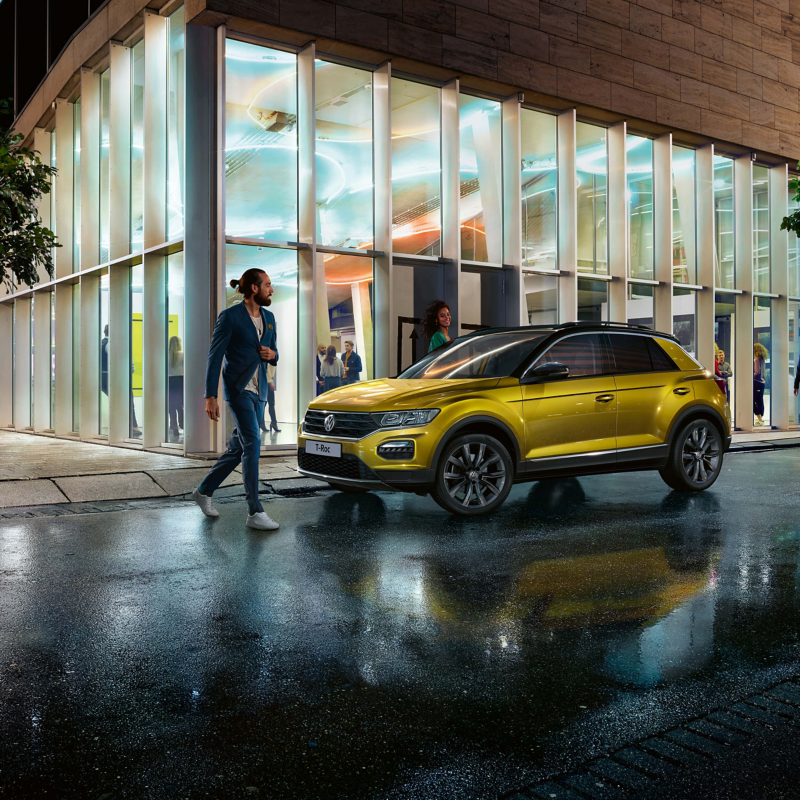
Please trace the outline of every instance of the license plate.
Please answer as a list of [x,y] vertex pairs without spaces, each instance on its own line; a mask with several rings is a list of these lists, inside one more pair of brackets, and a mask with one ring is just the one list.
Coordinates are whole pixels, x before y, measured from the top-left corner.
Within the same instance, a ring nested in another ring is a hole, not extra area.
[[322,442],[309,440],[306,440],[305,449],[306,449],[306,453],[338,458],[341,457],[341,443]]

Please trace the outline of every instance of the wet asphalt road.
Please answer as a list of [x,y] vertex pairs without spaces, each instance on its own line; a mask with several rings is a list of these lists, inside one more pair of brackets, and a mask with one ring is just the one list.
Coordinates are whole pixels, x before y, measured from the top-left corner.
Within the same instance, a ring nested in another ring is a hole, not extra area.
[[221,518],[209,521],[194,506],[0,522],[0,798],[491,798],[800,673],[800,499],[800,450],[730,455],[714,489],[698,496],[672,494],[654,472],[517,486],[499,513],[481,520],[456,520],[427,499],[389,494],[271,499],[266,510],[283,524],[278,533],[255,533],[243,527],[244,502],[220,505]]

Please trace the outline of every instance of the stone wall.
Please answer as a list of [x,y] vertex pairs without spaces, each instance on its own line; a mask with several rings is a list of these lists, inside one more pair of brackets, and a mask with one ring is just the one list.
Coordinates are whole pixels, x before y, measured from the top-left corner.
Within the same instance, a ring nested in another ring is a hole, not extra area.
[[213,25],[236,17],[350,44],[499,83],[533,93],[693,133],[794,160],[800,156],[800,0],[551,0],[244,0],[187,0],[187,18]]

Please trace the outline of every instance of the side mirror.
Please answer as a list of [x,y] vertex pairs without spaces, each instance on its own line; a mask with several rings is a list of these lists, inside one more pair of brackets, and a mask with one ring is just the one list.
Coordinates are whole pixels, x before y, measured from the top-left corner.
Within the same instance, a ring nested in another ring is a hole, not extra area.
[[520,381],[521,385],[539,383],[547,381],[560,380],[569,377],[569,368],[564,364],[557,362],[549,362],[538,365],[526,373]]

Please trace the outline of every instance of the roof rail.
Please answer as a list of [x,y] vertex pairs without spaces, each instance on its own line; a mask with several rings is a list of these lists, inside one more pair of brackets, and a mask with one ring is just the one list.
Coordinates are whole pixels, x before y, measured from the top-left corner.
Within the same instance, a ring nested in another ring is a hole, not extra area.
[[585,320],[581,321],[574,321],[562,323],[554,327],[561,328],[583,326],[619,327],[646,330],[652,332],[656,332],[649,326],[630,323],[607,321],[590,321]]

